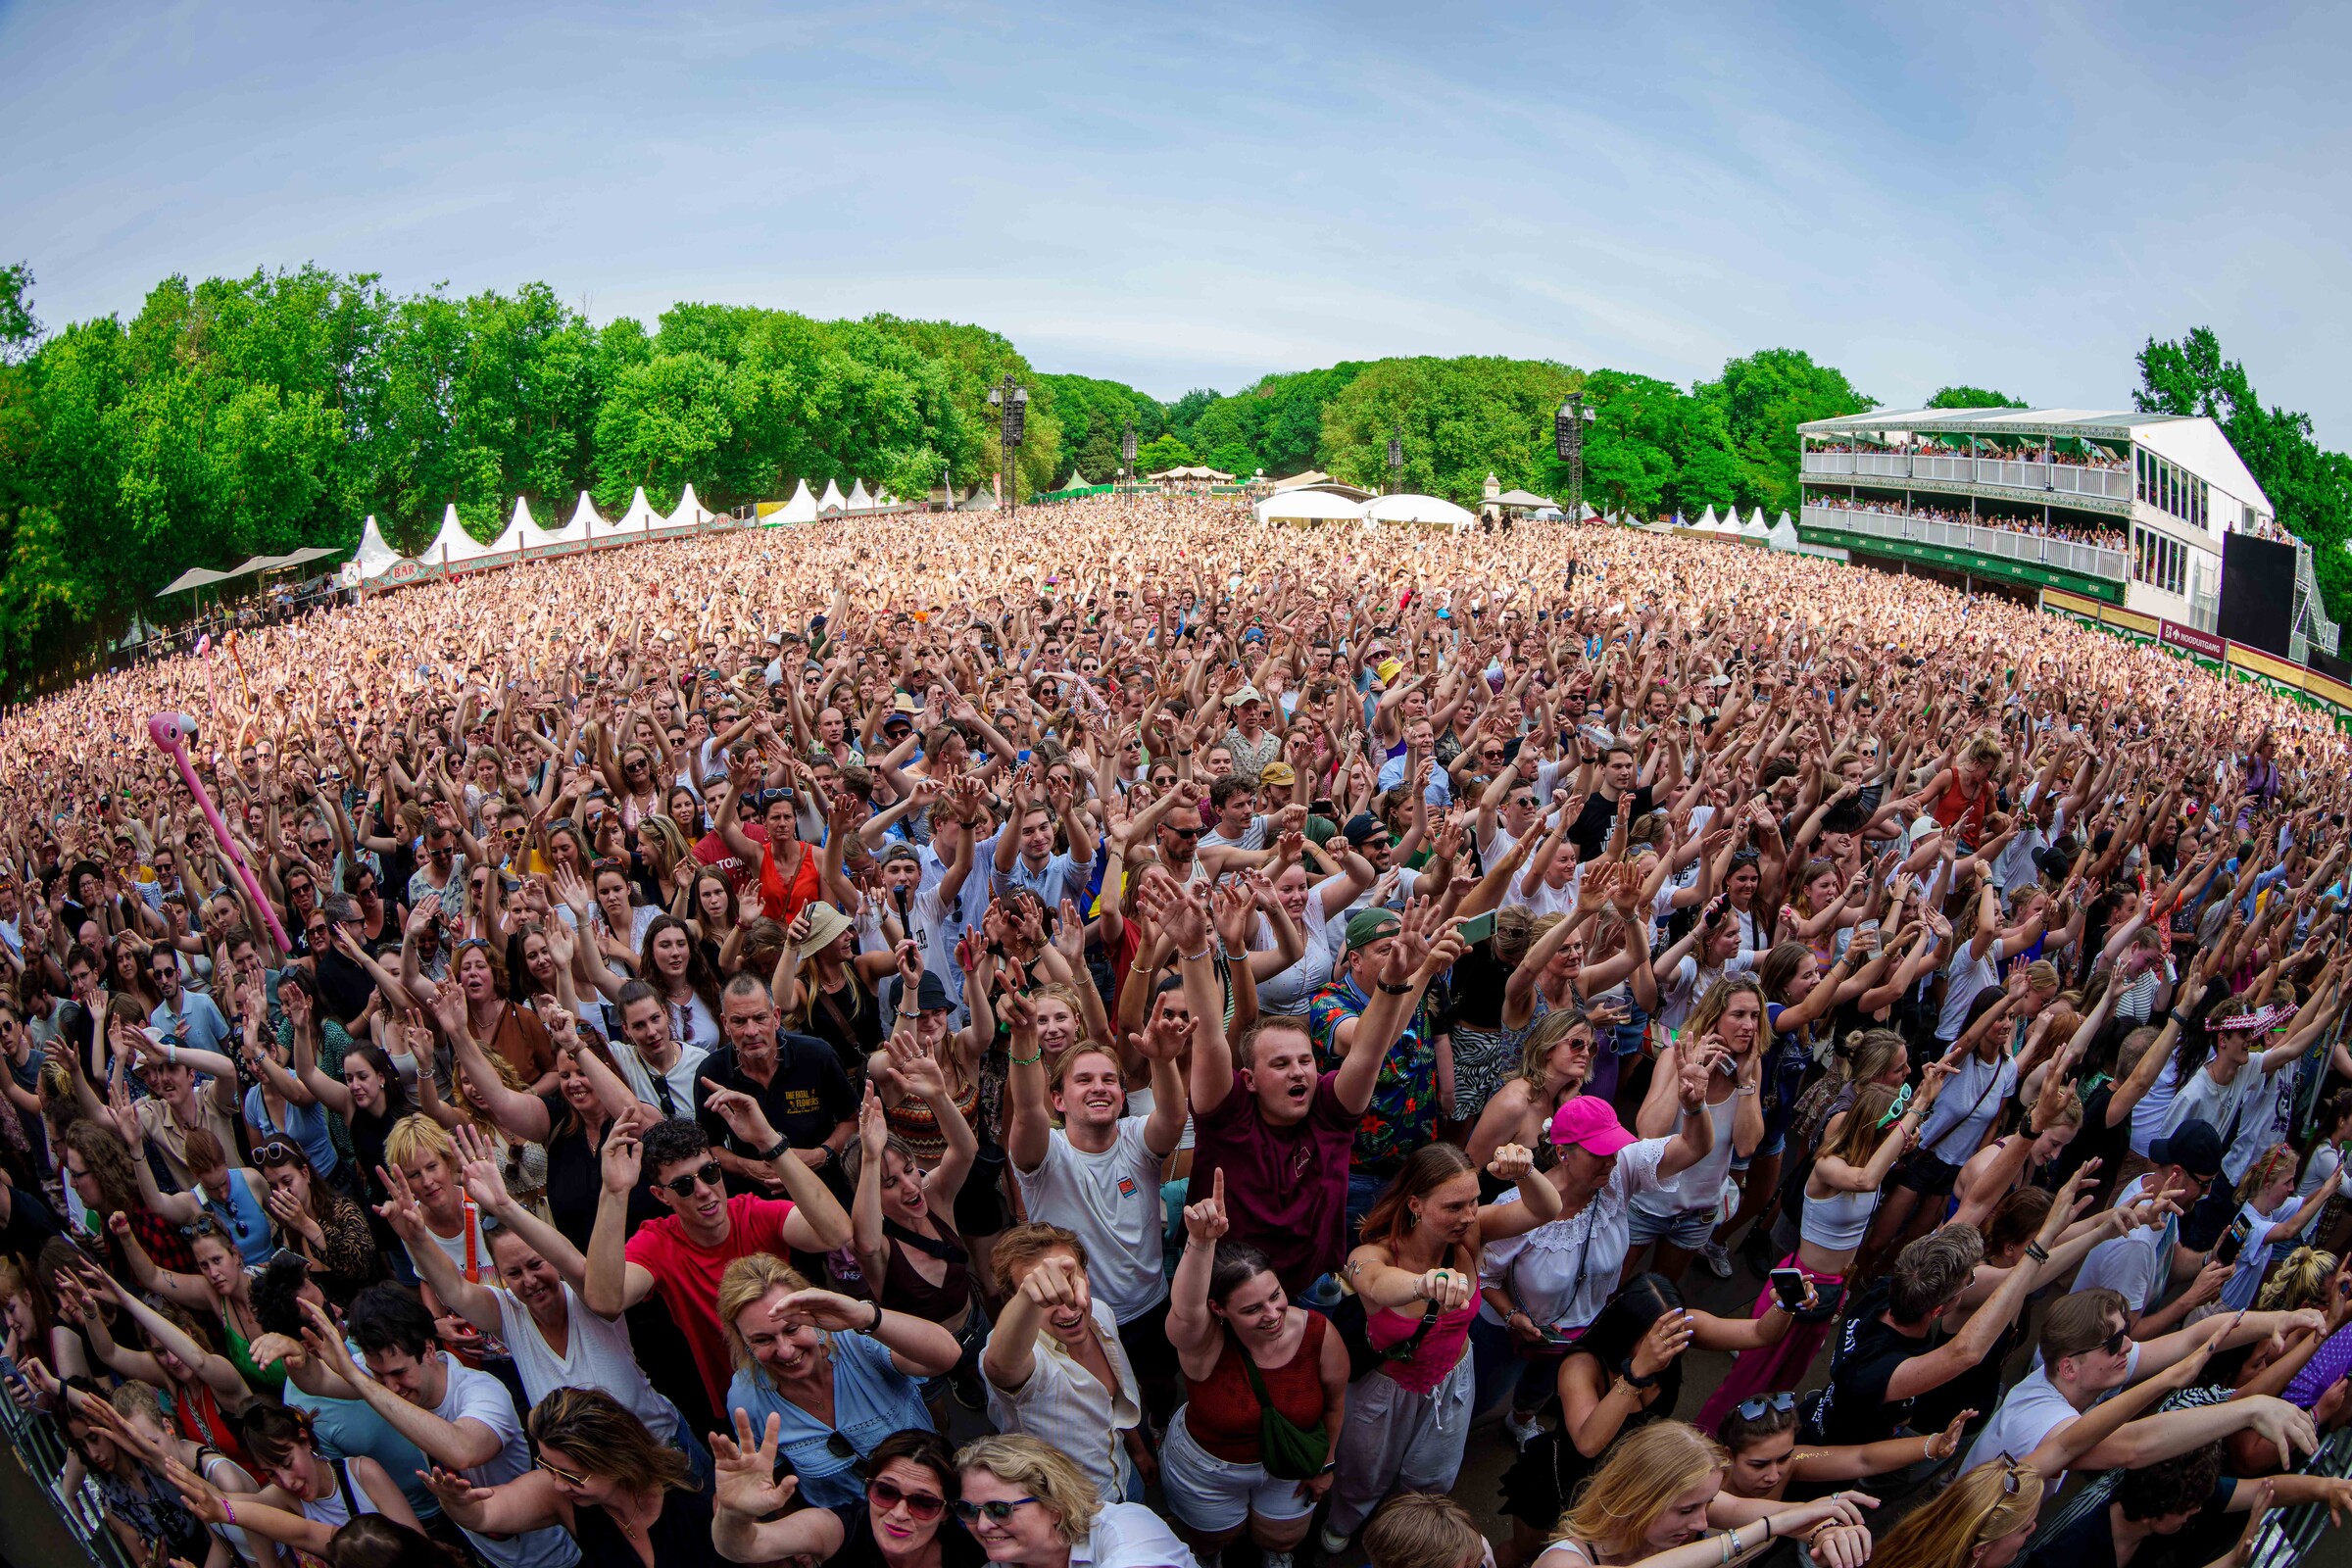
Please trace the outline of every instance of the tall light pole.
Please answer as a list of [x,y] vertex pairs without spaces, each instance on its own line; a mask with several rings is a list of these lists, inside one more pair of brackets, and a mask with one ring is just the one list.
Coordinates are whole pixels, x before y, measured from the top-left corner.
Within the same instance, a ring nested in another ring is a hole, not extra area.
[[1121,439],[1122,470],[1125,491],[1130,497],[1136,493],[1136,468],[1138,446],[1136,434],[1131,416],[1126,422]]
[[1017,511],[1017,451],[1022,442],[1028,394],[1007,370],[998,386],[990,390],[988,397],[990,404],[1001,409],[1001,454],[1007,511]]
[[1555,441],[1558,458],[1569,466],[1569,493],[1567,510],[1570,521],[1581,524],[1583,508],[1582,491],[1582,467],[1585,425],[1596,420],[1595,411],[1585,406],[1584,394],[1578,392],[1570,395],[1555,415]]
[[1402,450],[1400,421],[1393,421],[1392,433],[1388,445],[1388,466],[1390,481],[1389,494],[1401,494]]

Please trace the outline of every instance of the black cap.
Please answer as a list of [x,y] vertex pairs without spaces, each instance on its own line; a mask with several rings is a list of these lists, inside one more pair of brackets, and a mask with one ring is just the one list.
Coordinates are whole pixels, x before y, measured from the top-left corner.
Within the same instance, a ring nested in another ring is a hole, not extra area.
[[2158,1165],[2176,1165],[2195,1176],[2209,1179],[2220,1172],[2225,1148],[2219,1132],[2207,1121],[2193,1117],[2184,1121],[2168,1136],[2153,1141],[2149,1147],[2150,1158]]

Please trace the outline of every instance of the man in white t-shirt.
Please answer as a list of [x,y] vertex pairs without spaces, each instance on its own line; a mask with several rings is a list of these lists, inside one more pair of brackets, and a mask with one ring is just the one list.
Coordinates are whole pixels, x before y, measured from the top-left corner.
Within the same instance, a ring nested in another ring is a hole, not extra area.
[[1962,1470],[2008,1455],[2033,1466],[2042,1478],[2045,1496],[2056,1492],[2068,1469],[2140,1468],[2250,1428],[2268,1440],[2308,1451],[2317,1445],[2310,1415],[2281,1399],[2259,1395],[2193,1408],[2146,1413],[2167,1395],[2195,1381],[2210,1354],[2262,1340],[2284,1328],[2324,1324],[2318,1311],[2218,1316],[2151,1341],[2135,1344],[2126,1327],[2130,1311],[2116,1291],[2080,1289],[2051,1305],[2039,1336],[2040,1364],[2010,1390],[1974,1443]]
[[[2174,1206],[2160,1226],[2135,1226],[2092,1249],[2076,1279],[2076,1292],[2110,1289],[2123,1298],[2133,1334],[2149,1338],[2174,1328],[2194,1307],[2217,1297],[2230,1272],[2228,1265],[2208,1265],[2205,1253],[2181,1243],[2178,1210],[2194,1205],[2219,1175],[2223,1148],[2219,1134],[2206,1122],[2192,1119],[2149,1146],[2156,1166],[2119,1191],[2112,1206],[2125,1208],[2147,1198],[2164,1198]],[[2177,1281],[2193,1278],[2194,1283],[2169,1303],[2158,1305]]]
[[[378,1284],[360,1293],[347,1314],[348,1333],[368,1359],[365,1368],[357,1362],[321,1307],[306,1301],[305,1348],[438,1468],[454,1471],[475,1487],[491,1488],[528,1473],[533,1463],[522,1425],[507,1388],[491,1375],[464,1366],[439,1348],[431,1315],[417,1299],[394,1284]],[[559,1526],[504,1537],[465,1532],[474,1551],[494,1568],[571,1568],[580,1558],[571,1537]],[[443,1483],[428,1483],[447,1504],[459,1494]]]
[[[1149,1116],[1127,1116],[1122,1065],[1109,1047],[1083,1041],[1071,1047],[1048,1075],[1031,1004],[1009,995],[1001,1005],[1011,1028],[1005,1148],[1030,1219],[1072,1231],[1084,1245],[1092,1293],[1117,1320],[1120,1339],[1155,1417],[1163,1419],[1174,1404],[1176,1361],[1165,1332],[1168,1287],[1162,1265],[1163,1217],[1159,1173],[1184,1132],[1189,1104],[1178,1058],[1192,1033],[1193,1020],[1180,996],[1168,997],[1134,1045],[1150,1062],[1152,1106]],[[1064,1125],[1054,1128],[1048,1116],[1048,1098]]]

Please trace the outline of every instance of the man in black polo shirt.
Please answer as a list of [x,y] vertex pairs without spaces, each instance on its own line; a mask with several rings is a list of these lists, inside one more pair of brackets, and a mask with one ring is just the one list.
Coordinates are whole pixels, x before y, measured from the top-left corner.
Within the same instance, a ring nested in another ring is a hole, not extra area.
[[[706,1097],[712,1088],[742,1091],[758,1101],[773,1128],[793,1146],[793,1152],[839,1191],[838,1161],[841,1151],[856,1136],[857,1102],[835,1051],[822,1039],[782,1030],[771,995],[760,977],[745,972],[729,982],[721,995],[721,1023],[726,1043],[705,1059],[698,1076]],[[761,1152],[740,1146],[722,1119],[705,1105],[697,1108],[697,1117],[710,1141],[713,1156],[727,1172],[729,1191],[766,1197],[785,1197],[781,1181],[756,1157]]]
[[1651,786],[1638,783],[1639,765],[1633,750],[1621,744],[1614,744],[1605,749],[1599,782],[1585,803],[1567,837],[1577,850],[1580,862],[1596,859],[1612,832],[1621,800],[1630,793],[1633,800],[1633,818],[1638,819],[1653,810],[1654,793]]

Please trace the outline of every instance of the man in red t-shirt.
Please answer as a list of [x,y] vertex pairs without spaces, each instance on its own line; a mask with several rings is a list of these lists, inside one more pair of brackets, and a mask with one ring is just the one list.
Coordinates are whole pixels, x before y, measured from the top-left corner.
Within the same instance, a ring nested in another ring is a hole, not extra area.
[[[721,1410],[733,1368],[716,1307],[719,1281],[730,1261],[753,1252],[828,1251],[849,1244],[852,1234],[849,1216],[805,1160],[793,1156],[756,1100],[738,1091],[712,1090],[708,1102],[746,1146],[760,1152],[778,1174],[790,1198],[773,1200],[747,1195],[729,1198],[704,1130],[690,1117],[658,1122],[640,1140],[617,1129],[606,1139],[603,1156],[603,1190],[588,1251],[584,1298],[591,1310],[611,1319],[657,1291],[684,1336],[713,1410]],[[655,1198],[672,1213],[646,1222],[624,1240],[629,1196],[650,1167]]]

